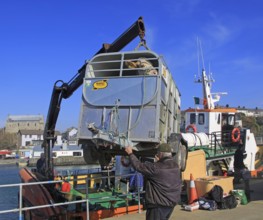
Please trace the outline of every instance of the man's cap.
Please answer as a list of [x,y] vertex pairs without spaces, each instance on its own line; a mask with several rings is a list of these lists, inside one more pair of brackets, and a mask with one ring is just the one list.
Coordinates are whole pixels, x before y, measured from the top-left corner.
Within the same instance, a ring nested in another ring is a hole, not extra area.
[[170,153],[171,152],[171,148],[170,145],[166,144],[167,143],[163,143],[159,146],[158,151],[161,152],[166,152]]

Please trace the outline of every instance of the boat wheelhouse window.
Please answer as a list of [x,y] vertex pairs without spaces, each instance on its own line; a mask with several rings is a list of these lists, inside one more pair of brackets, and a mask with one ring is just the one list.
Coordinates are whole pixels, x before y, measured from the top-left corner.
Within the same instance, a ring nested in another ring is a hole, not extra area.
[[234,126],[235,124],[235,115],[233,114],[223,114],[222,117],[222,124],[225,125],[230,125]]
[[205,118],[203,113],[199,113],[198,116],[198,124],[203,125],[205,122]]
[[190,124],[195,124],[196,122],[196,114],[195,113],[191,113],[190,116]]
[[222,119],[222,125],[226,125],[227,123],[227,119],[223,114]]
[[218,113],[217,124],[220,124],[221,119],[221,115],[219,114]]
[[230,125],[234,125],[235,123],[235,116],[233,115],[229,115],[228,118],[228,124]]
[[73,156],[82,156],[81,153],[82,152],[73,152]]

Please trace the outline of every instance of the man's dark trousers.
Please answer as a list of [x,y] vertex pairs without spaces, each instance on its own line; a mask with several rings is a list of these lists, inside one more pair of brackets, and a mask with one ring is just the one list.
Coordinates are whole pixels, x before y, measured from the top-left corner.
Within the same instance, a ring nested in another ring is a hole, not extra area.
[[146,220],[168,220],[170,217],[174,209],[174,207],[166,207],[161,206],[153,208],[148,208],[146,212]]

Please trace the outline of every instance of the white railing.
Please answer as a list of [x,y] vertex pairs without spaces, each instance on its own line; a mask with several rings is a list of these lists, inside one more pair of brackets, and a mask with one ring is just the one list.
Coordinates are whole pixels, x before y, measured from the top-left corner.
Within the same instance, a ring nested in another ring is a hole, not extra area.
[[[5,210],[0,210],[0,220],[1,218],[1,214],[18,212],[19,214],[19,220],[23,220],[23,211],[38,209],[50,207],[64,206],[65,205],[81,203],[86,203],[86,219],[89,220],[89,202],[93,200],[94,199],[88,197],[89,192],[88,188],[89,190],[88,184],[90,180],[102,179],[115,178],[121,179],[122,178],[127,178],[132,176],[135,175],[137,180],[137,184],[139,182],[139,178],[138,174],[134,173],[132,174],[113,176],[107,176],[91,177],[80,179],[72,179],[69,181],[77,181],[81,180],[86,179],[86,199],[70,201],[65,202],[55,203],[44,205],[27,207],[23,207],[23,198],[22,191],[24,186],[37,185],[53,184],[65,182],[62,180],[52,181],[32,182],[28,183],[24,183],[10,184],[0,185],[0,188],[17,187],[19,187],[19,207],[17,208]],[[137,195],[138,201],[138,213],[141,213],[141,209],[140,194],[145,193],[144,191],[140,191],[140,187],[137,187],[137,192],[135,193],[131,193],[127,191],[126,193],[121,196],[119,196],[120,198],[127,197],[130,195]],[[116,198],[116,195],[112,196],[113,197],[112,198]],[[103,196],[102,195],[101,199],[105,197]],[[111,198],[110,196],[106,198]],[[96,198],[97,199],[101,197]]]

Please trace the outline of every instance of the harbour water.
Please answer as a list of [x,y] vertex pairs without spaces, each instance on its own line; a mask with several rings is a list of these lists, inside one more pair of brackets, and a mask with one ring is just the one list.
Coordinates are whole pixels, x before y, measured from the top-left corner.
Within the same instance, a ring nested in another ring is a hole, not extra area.
[[[0,188],[0,209],[1,211],[5,210],[18,208],[18,197],[19,187],[10,187],[6,188]],[[19,170],[22,168],[20,168],[15,164],[1,164],[0,167],[0,185],[20,183]],[[19,216],[17,212],[15,213],[10,213],[0,214],[0,220],[17,220]]]

